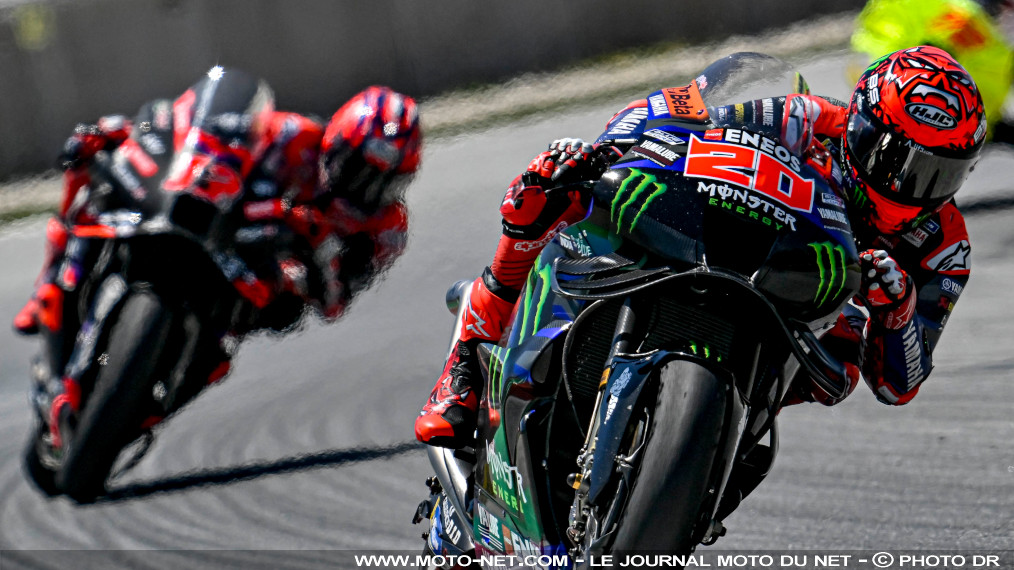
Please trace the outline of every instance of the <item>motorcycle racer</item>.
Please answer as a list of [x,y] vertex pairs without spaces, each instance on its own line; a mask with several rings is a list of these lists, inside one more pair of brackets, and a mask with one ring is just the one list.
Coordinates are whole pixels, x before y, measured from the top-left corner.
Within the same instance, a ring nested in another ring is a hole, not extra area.
[[[898,405],[910,402],[931,370],[931,353],[968,278],[970,245],[964,222],[952,199],[977,160],[985,139],[986,123],[981,98],[971,76],[943,50],[924,46],[895,52],[874,63],[863,73],[848,104],[814,96],[799,94],[703,110],[719,127],[745,125],[782,141],[790,150],[827,166],[832,177],[832,153],[839,155],[851,224],[861,255],[863,281],[860,294],[848,304],[822,342],[846,365],[851,390],[862,375],[881,402]],[[591,197],[565,186],[570,182],[596,178],[645,131],[647,99],[634,102],[614,116],[594,145],[575,139],[560,139],[538,156],[510,186],[501,207],[503,231],[493,262],[473,284],[464,302],[463,319],[447,362],[415,425],[416,438],[431,445],[459,448],[469,444],[473,436],[481,386],[474,353],[478,342],[497,342],[518,296],[519,289],[542,247],[562,230],[586,217]],[[797,377],[786,404],[815,400],[827,405],[837,404],[805,377]]]
[[[267,327],[282,330],[297,322],[307,305],[329,321],[341,315],[354,295],[367,286],[403,252],[407,233],[407,210],[403,202],[403,192],[420,163],[421,137],[415,100],[385,87],[373,86],[355,95],[333,114],[326,126],[312,117],[274,110],[273,95],[265,82],[237,70],[216,67],[175,100],[161,99],[146,103],[132,121],[122,116],[103,117],[95,125],[79,125],[66,143],[60,158],[64,173],[64,195],[56,216],[47,223],[47,253],[33,296],[13,320],[15,329],[26,334],[61,329],[65,297],[73,294],[88,247],[89,232],[96,230],[102,212],[101,189],[92,186],[91,167],[110,152],[123,155],[142,172],[153,156],[171,152],[158,138],[146,136],[154,131],[168,132],[175,148],[181,148],[184,139],[197,137],[197,151],[190,157],[177,156],[163,185],[199,185],[204,195],[214,198],[219,192],[236,192],[227,185],[233,180],[242,186],[244,225],[236,231],[237,257],[248,264],[232,282],[251,310],[223,334],[222,352],[200,367],[210,384],[228,374],[230,355],[225,338],[237,339],[247,332]],[[59,414],[78,410],[80,393],[73,379],[64,379],[62,389],[54,390],[49,418],[55,441]],[[212,95],[229,91],[245,101],[246,113],[216,113]],[[292,249],[275,250],[273,237],[285,232],[294,236]]]

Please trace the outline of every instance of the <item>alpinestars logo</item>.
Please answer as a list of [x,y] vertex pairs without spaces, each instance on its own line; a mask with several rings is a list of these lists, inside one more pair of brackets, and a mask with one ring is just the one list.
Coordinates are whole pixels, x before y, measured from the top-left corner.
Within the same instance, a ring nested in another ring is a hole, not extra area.
[[650,203],[658,197],[666,192],[667,188],[665,184],[659,183],[654,175],[644,173],[638,169],[631,168],[629,175],[622,182],[612,202],[611,209],[611,221],[616,224],[618,230],[622,230],[622,223],[628,209],[643,195],[648,194],[641,205],[633,216],[627,231],[632,232],[636,226],[641,216]]
[[559,224],[539,240],[531,241],[521,241],[514,244],[514,250],[526,252],[542,248],[555,238],[558,234],[568,227],[568,223],[562,220]]
[[945,249],[924,263],[928,268],[940,272],[961,272],[970,270],[970,243],[966,240],[961,240]]
[[467,310],[472,319],[472,322],[466,326],[466,329],[476,334],[487,338],[491,336],[482,326],[486,324],[486,320],[484,319],[473,309],[469,299]]
[[834,245],[830,242],[816,242],[808,244],[815,251],[817,264],[820,275],[820,281],[814,299],[818,307],[822,307],[827,301],[836,299],[844,288],[847,274],[846,267],[846,254],[845,249],[841,244]]

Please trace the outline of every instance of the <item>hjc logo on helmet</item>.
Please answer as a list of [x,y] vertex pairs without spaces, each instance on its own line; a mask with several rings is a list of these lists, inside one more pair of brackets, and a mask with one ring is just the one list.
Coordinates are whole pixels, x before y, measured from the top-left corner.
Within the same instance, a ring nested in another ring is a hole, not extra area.
[[922,77],[909,84],[902,94],[903,99],[910,101],[905,107],[907,114],[919,122],[941,129],[954,129],[961,115],[960,101],[953,92],[939,88],[935,85],[943,83],[943,78],[939,76],[934,84],[929,84]]
[[906,112],[916,120],[934,127],[944,129],[953,129],[956,125],[956,120],[936,107],[920,103],[913,103],[906,106]]

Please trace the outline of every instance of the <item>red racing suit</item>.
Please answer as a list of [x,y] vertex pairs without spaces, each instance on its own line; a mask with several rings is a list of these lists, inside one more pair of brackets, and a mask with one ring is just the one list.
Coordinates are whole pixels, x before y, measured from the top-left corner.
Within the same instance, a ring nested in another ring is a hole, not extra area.
[[[869,309],[860,295],[848,303],[834,326],[821,340],[848,368],[851,392],[862,375],[880,402],[901,406],[911,400],[932,369],[931,356],[949,316],[968,279],[970,268],[970,245],[963,217],[952,202],[903,235],[886,236],[852,222],[859,252],[871,248],[886,250],[911,279],[908,296],[897,306]],[[504,230],[492,263],[480,279],[486,288],[474,288],[468,313],[459,333],[461,339],[498,339],[523,282],[543,246],[562,230],[586,217],[590,198],[575,191],[560,195],[520,176],[511,185],[501,207]],[[845,125],[845,107],[828,99],[807,95],[792,95],[709,109],[711,118],[719,126],[743,125],[782,141],[790,150],[826,161],[837,148]],[[637,100],[613,116],[595,143],[615,146],[625,152],[636,142],[646,126],[648,100]],[[798,375],[787,403],[811,401],[834,405],[805,375]]]

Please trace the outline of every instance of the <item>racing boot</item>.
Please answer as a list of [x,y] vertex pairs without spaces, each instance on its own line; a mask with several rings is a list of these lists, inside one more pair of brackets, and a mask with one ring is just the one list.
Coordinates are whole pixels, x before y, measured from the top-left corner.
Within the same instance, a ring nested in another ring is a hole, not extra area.
[[440,376],[428,399],[415,423],[416,438],[426,444],[457,449],[466,446],[473,441],[480,398],[483,390],[481,373],[478,368],[476,348],[480,342],[496,342],[501,336],[504,326],[515,304],[493,293],[485,282],[493,283],[498,292],[516,297],[516,292],[498,287],[489,270],[483,276],[475,280],[464,300],[465,304],[461,311],[461,323],[453,347]]
[[15,316],[12,324],[16,332],[26,335],[37,334],[40,324],[55,330],[59,326],[59,321],[62,314],[62,291],[53,283],[56,279],[56,263],[63,255],[67,247],[68,231],[65,225],[55,218],[50,218],[46,230],[46,251],[43,266],[36,281],[35,289],[31,297]]
[[25,335],[35,335],[38,331],[38,320],[37,316],[40,310],[40,304],[34,294],[19,311],[15,316],[12,323],[14,330],[19,333]]

